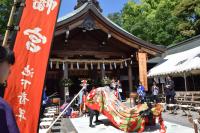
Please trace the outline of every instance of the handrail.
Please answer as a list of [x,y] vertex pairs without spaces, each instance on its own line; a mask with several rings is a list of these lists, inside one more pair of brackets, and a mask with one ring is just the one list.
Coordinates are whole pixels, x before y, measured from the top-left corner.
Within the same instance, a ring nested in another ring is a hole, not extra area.
[[83,90],[86,89],[86,86],[83,86],[81,90],[79,92],[72,100],[67,106],[59,115],[49,127],[47,130],[47,133],[49,131],[58,120],[64,113],[71,105],[76,99]]

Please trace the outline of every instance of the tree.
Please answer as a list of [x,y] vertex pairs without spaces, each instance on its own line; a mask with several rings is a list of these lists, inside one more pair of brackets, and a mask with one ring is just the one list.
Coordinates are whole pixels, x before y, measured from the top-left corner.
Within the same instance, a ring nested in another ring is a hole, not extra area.
[[117,25],[122,26],[122,18],[121,13],[117,12],[109,14],[108,13],[108,18],[117,24]]
[[13,1],[11,0],[0,0],[0,35],[4,35],[5,33],[5,29],[6,31],[7,24],[9,17],[11,8]]
[[123,27],[138,37],[143,39],[149,42],[157,44],[168,45],[184,39],[184,37],[180,36],[176,27],[177,27],[178,19],[176,16],[173,16],[173,9],[174,9],[176,5],[178,0],[143,0],[141,4],[138,4],[134,2],[128,2],[123,9],[122,13],[123,23]]
[[180,20],[178,24],[178,29],[183,36],[190,37],[194,35],[200,34],[200,0],[181,0],[181,1],[176,7],[174,11],[174,15],[180,18]]
[[[119,24],[120,19],[120,26],[128,31],[134,35],[142,39],[155,44],[168,45],[185,40],[189,37],[199,34],[199,7],[199,0],[194,0],[191,2],[189,2],[193,0],[141,0],[140,3],[132,1],[127,2],[120,13],[116,14],[109,15],[109,18],[117,24]],[[189,34],[188,31],[186,36],[187,27],[186,24],[190,26],[189,30],[190,29],[195,29],[195,34]],[[183,7],[183,3],[185,4]],[[189,22],[192,21],[193,23]],[[190,12],[187,11],[190,10]],[[187,12],[187,14],[184,13]]]

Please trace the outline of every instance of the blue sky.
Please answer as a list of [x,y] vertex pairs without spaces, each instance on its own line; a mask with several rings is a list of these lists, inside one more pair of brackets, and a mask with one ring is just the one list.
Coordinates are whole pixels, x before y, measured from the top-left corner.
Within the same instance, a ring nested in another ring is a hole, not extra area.
[[[110,13],[116,12],[121,10],[122,9],[124,5],[128,0],[99,0],[101,8],[103,9],[103,14],[107,16]],[[61,6],[60,10],[59,17],[61,17],[66,14],[72,11],[73,11],[73,9],[76,4],[77,0],[62,0]]]

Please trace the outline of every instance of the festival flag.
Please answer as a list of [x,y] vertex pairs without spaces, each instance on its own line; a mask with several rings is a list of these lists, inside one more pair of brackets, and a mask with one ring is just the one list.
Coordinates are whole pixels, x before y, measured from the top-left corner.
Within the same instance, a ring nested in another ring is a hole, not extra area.
[[21,133],[36,133],[38,129],[38,124],[40,111],[41,101],[46,71],[49,55],[51,45],[55,26],[59,9],[60,4],[60,0],[26,0],[26,5],[23,12],[19,26],[20,30],[17,35],[14,47],[14,52],[16,57],[16,61],[14,65],[11,70],[11,73],[8,79],[8,85],[6,89],[5,95],[5,99],[11,106],[14,112],[17,122],[19,128]]

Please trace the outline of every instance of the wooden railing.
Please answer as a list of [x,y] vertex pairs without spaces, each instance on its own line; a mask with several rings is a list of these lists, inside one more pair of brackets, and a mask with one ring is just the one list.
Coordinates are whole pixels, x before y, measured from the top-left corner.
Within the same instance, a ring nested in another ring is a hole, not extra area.
[[200,91],[188,91],[186,92],[176,92],[176,96],[175,97],[177,101],[177,102],[181,103],[185,104],[183,103],[187,104],[196,105],[200,105]]

